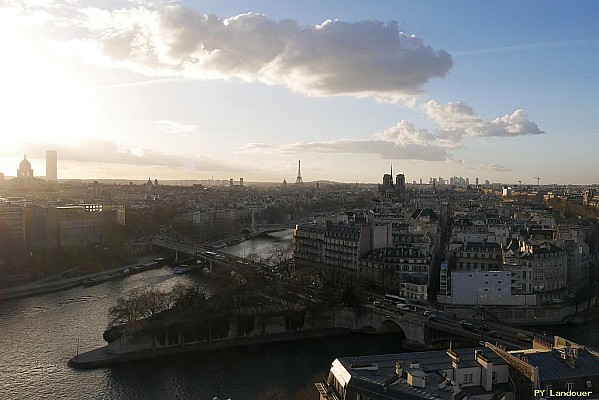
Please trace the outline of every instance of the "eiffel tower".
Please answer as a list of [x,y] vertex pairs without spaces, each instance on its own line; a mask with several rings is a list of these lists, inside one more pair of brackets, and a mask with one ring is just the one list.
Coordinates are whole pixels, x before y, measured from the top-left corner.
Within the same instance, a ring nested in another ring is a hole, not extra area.
[[295,183],[299,185],[304,183],[303,182],[301,175],[301,160],[298,160],[298,174]]

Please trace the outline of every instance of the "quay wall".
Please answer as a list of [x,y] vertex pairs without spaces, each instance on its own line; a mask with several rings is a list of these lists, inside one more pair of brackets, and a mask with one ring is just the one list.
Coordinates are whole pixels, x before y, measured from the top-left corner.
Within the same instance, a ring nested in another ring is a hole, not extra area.
[[[314,316],[307,312],[294,312],[247,316],[240,318],[228,317],[226,331],[221,327],[213,331],[209,329],[203,340],[190,340],[185,335],[184,329],[173,327],[167,328],[162,340],[158,340],[149,330],[142,331],[138,330],[125,331],[117,338],[104,347],[80,354],[69,361],[71,367],[82,369],[105,367],[118,363],[167,355],[210,350],[247,345],[252,345],[317,337],[347,334],[354,332],[383,333],[394,332],[403,332],[408,340],[415,343],[424,343],[424,323],[411,317],[396,318],[359,309],[342,307],[323,311]],[[249,326],[247,322],[253,318],[253,326]]]

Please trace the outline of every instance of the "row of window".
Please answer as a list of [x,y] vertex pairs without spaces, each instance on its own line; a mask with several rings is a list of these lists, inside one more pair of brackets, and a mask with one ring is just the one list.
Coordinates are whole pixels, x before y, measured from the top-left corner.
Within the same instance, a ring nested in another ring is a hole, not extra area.
[[495,253],[494,251],[494,254],[488,253],[471,253],[467,252],[467,253],[460,252],[458,255],[459,257],[472,258],[479,258],[490,259],[494,258],[496,259],[500,259],[501,254],[499,253]]
[[473,262],[474,263],[467,262],[465,263],[460,261],[458,264],[458,268],[459,270],[463,270],[464,268],[467,270],[480,268],[481,270],[496,269],[497,269],[498,265],[498,264],[485,263],[481,263]]

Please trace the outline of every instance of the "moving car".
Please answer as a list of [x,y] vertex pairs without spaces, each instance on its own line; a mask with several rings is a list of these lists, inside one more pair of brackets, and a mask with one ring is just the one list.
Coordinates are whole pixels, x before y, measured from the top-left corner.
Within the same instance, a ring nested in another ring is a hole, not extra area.
[[461,320],[463,321],[460,321],[460,325],[463,329],[468,330],[475,332],[477,331],[477,328],[470,322],[465,320]]
[[428,314],[428,320],[431,321],[437,321],[438,319],[438,318],[437,314],[436,314],[432,312]]
[[532,339],[525,334],[523,333],[517,333],[516,338],[519,340],[527,342],[532,342]]

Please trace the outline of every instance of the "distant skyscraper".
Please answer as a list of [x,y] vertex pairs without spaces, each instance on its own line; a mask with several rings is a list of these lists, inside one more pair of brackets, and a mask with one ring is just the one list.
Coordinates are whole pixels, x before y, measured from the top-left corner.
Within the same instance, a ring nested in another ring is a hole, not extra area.
[[47,150],[46,153],[46,180],[51,180],[56,181],[57,179],[57,152],[54,150]]
[[296,184],[302,184],[303,182],[301,174],[301,160],[298,160],[298,172],[296,180]]

